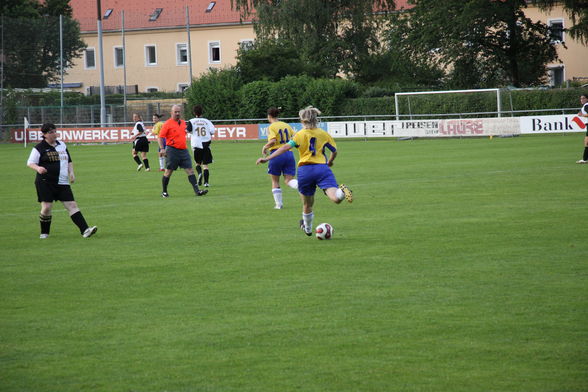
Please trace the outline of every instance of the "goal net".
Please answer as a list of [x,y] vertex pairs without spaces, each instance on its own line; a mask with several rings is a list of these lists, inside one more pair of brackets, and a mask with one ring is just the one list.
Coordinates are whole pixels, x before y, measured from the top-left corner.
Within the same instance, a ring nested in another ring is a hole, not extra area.
[[395,112],[397,120],[407,119],[433,117],[445,117],[450,118],[454,117],[463,118],[486,117],[501,117],[502,111],[500,88],[488,89],[452,90],[435,91],[405,92],[395,93]]

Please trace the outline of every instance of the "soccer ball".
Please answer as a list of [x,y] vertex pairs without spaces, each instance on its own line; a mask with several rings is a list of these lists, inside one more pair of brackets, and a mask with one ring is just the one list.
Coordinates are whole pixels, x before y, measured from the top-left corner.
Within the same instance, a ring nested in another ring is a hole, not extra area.
[[334,233],[334,230],[332,226],[328,223],[321,223],[316,227],[315,232],[316,238],[320,240],[327,240],[331,239]]

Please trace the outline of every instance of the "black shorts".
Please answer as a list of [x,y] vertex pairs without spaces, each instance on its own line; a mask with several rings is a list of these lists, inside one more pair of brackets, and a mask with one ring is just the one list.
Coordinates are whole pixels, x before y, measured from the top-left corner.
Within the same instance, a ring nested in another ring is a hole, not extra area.
[[197,164],[209,164],[213,162],[213,159],[210,147],[211,142],[205,142],[203,143],[203,147],[202,149],[198,148],[194,148],[194,159]]
[[192,168],[192,162],[187,149],[178,149],[167,145],[166,150],[166,169],[172,170],[176,170],[178,167],[183,169],[187,169]]
[[71,201],[75,201],[74,196],[70,185],[62,185],[49,183],[45,181],[36,181],[35,184],[38,198],[38,202],[49,202],[60,201],[64,202]]
[[133,149],[137,152],[149,152],[149,142],[147,138],[145,137],[139,137],[138,139],[137,137],[133,143]]

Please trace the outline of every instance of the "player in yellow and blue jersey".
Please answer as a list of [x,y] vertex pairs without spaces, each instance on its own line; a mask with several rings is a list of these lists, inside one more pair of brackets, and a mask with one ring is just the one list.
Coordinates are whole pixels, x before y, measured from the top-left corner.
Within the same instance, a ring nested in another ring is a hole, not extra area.
[[[299,116],[304,128],[300,131],[287,143],[268,156],[259,158],[256,163],[265,163],[283,154],[294,147],[298,148],[300,156],[298,167],[298,188],[303,204],[303,211],[300,226],[308,236],[312,235],[312,231],[314,215],[313,211],[314,195],[317,187],[323,190],[329,199],[338,204],[345,199],[351,203],[353,199],[352,191],[342,183],[339,187],[331,168],[337,155],[336,144],[332,136],[322,129],[317,127],[320,111],[311,106],[299,111]],[[327,158],[326,150],[331,151]]]
[[[161,121],[162,115],[160,114],[154,113],[152,117],[152,119],[154,124],[152,129],[151,134],[156,136],[158,137],[162,127],[164,123]],[[159,157],[159,165],[160,167],[159,171],[164,171],[165,163],[165,158],[161,157]],[[166,146],[165,142],[165,139],[163,139],[163,148],[164,150]],[[162,151],[159,147],[158,152]]]
[[[298,189],[298,181],[294,178],[296,174],[296,163],[292,151],[286,151],[286,152],[268,163],[268,174],[270,175],[272,183],[272,192],[275,203],[275,209],[281,209],[283,205],[282,191],[280,187],[280,176],[283,175],[285,184],[294,189]],[[262,156],[269,155],[290,141],[295,132],[288,124],[278,119],[280,108],[270,107],[267,112],[267,118],[270,125],[268,132],[268,141],[262,148]]]

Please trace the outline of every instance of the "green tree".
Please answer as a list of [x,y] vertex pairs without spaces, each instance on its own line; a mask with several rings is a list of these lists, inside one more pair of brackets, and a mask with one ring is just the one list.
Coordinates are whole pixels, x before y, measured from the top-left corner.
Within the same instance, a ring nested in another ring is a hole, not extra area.
[[286,76],[294,76],[312,73],[311,68],[299,57],[297,49],[292,45],[285,42],[281,42],[272,40],[255,43],[252,48],[242,48],[238,51],[237,62],[237,67],[244,82],[247,83],[260,80],[277,81]]
[[440,66],[448,71],[448,86],[454,88],[472,88],[511,85],[518,87],[543,84],[547,71],[546,64],[555,61],[557,57],[556,49],[550,41],[548,27],[540,22],[533,22],[525,16],[526,0],[489,1],[485,0],[414,0],[415,6],[403,15],[393,15],[391,24],[403,26],[395,30],[395,42],[399,43],[401,52],[405,53],[418,63]]
[[4,38],[3,46],[4,52],[4,86],[17,88],[44,87],[49,83],[59,80],[60,68],[59,15],[63,15],[63,64],[65,69],[71,66],[74,59],[81,56],[83,50],[86,46],[80,37],[80,31],[78,22],[71,18],[72,11],[68,0],[49,0],[45,1],[23,0],[6,0],[1,7],[2,16],[1,20]]
[[201,104],[205,111],[204,115],[209,118],[214,119],[221,119],[238,118],[240,113],[240,95],[239,91],[243,85],[238,73],[234,68],[220,70],[216,69],[211,69],[206,73],[195,79],[185,93],[188,103],[187,114],[191,114],[191,108],[196,104]]
[[397,21],[387,26],[386,30],[382,33],[384,44],[381,52],[372,54],[361,63],[361,67],[356,74],[355,80],[365,85],[373,85],[390,88],[396,91],[406,89],[421,89],[425,87],[439,86],[444,75],[443,69],[430,60],[430,56],[421,57],[412,55],[404,43],[405,33],[410,28],[405,17],[400,17],[398,13],[393,19]]
[[313,67],[309,74],[316,77],[333,77],[340,72],[353,75],[360,66],[362,61],[380,48],[380,42],[377,36],[381,19],[378,11],[387,11],[394,8],[394,0],[359,1],[355,0],[231,0],[234,7],[246,15],[255,8],[255,17],[254,26],[259,41],[276,40],[287,43],[298,50],[300,58]]
[[573,22],[573,26],[567,29],[567,30],[573,38],[580,40],[581,42],[588,43],[588,0],[533,0],[540,8],[547,9],[552,9],[556,3],[562,4],[563,8],[568,14]]

